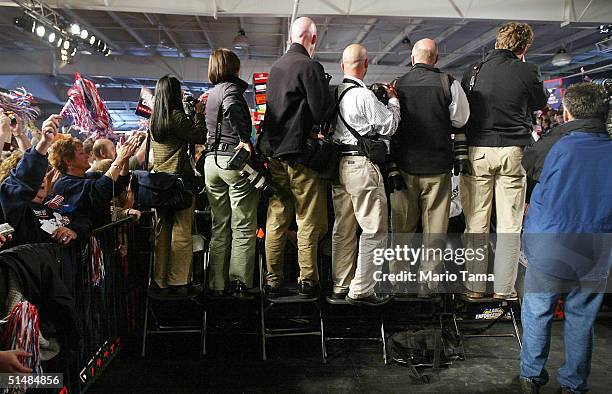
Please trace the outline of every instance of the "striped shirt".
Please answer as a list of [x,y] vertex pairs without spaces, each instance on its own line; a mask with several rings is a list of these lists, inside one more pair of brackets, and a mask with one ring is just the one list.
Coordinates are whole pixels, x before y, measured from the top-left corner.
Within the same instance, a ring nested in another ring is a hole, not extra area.
[[[354,88],[345,94],[338,108],[347,123],[361,135],[367,135],[372,136],[377,134],[387,138],[391,136],[396,132],[400,119],[400,108],[398,98],[391,98],[387,106],[378,100],[374,93],[367,88],[363,81],[353,77],[345,76],[344,79],[350,79],[358,83],[363,88]],[[337,143],[347,145],[357,145],[357,140],[346,127],[338,115],[335,129],[332,135],[332,139]],[[338,96],[346,89],[354,85],[351,83],[343,83],[339,85]]]

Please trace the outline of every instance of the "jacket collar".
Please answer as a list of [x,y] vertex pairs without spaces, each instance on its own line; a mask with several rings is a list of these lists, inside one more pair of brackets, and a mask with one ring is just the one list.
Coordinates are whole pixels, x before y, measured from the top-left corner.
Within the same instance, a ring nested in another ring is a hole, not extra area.
[[309,57],[311,56],[308,53],[308,52],[304,46],[298,43],[292,43],[290,47],[287,52],[288,53],[299,53]]
[[518,58],[515,53],[510,50],[506,49],[495,49],[491,51],[487,57],[489,60],[489,58],[498,57],[503,57],[511,59],[518,60]]
[[596,133],[605,133],[605,127],[604,123],[602,119],[592,118],[586,119],[576,119],[556,127],[552,130],[556,133],[560,133],[565,134],[575,131],[579,132]]
[[235,85],[240,91],[240,93],[244,93],[248,87],[249,86],[247,82],[237,77],[232,76],[226,80],[220,82],[217,84],[228,83]]
[[411,69],[412,70],[419,68],[423,68],[428,70],[433,71],[439,72],[439,69],[434,66],[422,63],[417,63],[412,66]]

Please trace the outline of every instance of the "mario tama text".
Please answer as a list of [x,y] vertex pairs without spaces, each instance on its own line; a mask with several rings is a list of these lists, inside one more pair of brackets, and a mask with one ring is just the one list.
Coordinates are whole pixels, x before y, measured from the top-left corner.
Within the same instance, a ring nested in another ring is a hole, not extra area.
[[380,270],[374,272],[373,277],[376,282],[387,282],[391,283],[406,282],[414,282],[419,283],[428,282],[443,282],[447,283],[470,282],[494,282],[494,274],[482,274],[470,273],[469,271],[465,270],[458,271],[457,273],[446,271],[442,273],[438,273],[427,270],[418,270],[414,272],[402,270],[403,271],[386,273]]

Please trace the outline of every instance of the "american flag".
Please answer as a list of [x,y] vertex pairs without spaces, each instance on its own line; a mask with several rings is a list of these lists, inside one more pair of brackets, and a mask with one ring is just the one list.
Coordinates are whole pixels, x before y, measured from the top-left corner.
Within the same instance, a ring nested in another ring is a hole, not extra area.
[[63,196],[60,195],[56,195],[51,199],[47,201],[44,205],[45,205],[50,208],[55,210],[59,209],[62,205],[62,203],[64,200]]

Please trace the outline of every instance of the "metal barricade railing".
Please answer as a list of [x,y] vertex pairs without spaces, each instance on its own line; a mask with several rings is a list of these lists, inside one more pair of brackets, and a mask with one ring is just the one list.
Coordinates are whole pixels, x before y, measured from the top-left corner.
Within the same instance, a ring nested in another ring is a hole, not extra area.
[[122,337],[139,327],[141,321],[145,295],[143,282],[146,278],[140,270],[147,266],[138,262],[146,260],[143,254],[150,251],[148,231],[152,228],[142,224],[151,221],[149,214],[145,213],[138,224],[132,217],[123,218],[94,230],[89,238],[64,249],[64,258],[62,270],[64,282],[72,290],[81,338],[79,349],[71,352],[64,352],[60,362],[53,367],[63,370],[54,372],[63,372],[65,387],[61,394],[84,392],[100,375],[121,347]]

